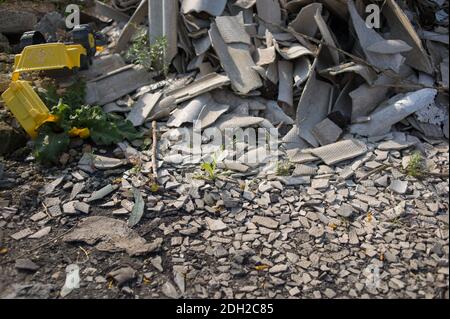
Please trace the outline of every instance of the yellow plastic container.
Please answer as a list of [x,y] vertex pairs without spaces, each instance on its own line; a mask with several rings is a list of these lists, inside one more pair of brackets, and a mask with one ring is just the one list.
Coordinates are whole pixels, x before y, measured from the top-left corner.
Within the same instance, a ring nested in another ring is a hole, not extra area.
[[67,68],[71,69],[75,67],[80,67],[80,55],[87,55],[86,50],[81,44],[67,45],[63,43],[46,43],[44,44],[34,45],[28,46],[23,49],[22,53],[15,56],[14,73],[13,71],[12,81],[18,81],[20,73],[25,72],[50,70]]
[[13,114],[27,133],[33,138],[37,138],[37,130],[44,122],[48,121],[51,117],[48,109],[38,95],[33,89],[28,82],[19,80],[11,83],[9,87],[2,95],[3,100],[8,108]]

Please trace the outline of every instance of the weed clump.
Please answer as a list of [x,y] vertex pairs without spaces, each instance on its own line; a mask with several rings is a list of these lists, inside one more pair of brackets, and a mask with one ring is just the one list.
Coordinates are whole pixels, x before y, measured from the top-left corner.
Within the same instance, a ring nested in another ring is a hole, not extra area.
[[150,45],[149,37],[146,29],[144,32],[139,33],[134,39],[130,47],[126,53],[125,58],[133,63],[141,65],[149,71],[156,71],[167,75],[168,71],[168,64],[166,60],[167,42],[167,37],[161,37],[156,39],[154,44]]

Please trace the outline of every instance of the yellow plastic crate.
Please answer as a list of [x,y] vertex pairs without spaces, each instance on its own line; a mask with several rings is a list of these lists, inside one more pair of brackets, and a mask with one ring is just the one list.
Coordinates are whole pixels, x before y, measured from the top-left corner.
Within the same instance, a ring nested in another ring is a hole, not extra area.
[[3,100],[8,108],[13,114],[27,133],[33,138],[37,138],[37,130],[41,125],[52,117],[49,113],[48,109],[38,95],[33,89],[27,81],[16,81],[11,83],[9,87],[2,95]]
[[24,48],[21,54],[17,54],[15,57],[14,72],[13,71],[12,81],[18,81],[21,72],[39,71],[59,69],[67,68],[71,69],[75,67],[80,67],[80,55],[87,55],[86,49],[81,44],[67,45],[63,43],[44,43],[46,44],[32,45]]

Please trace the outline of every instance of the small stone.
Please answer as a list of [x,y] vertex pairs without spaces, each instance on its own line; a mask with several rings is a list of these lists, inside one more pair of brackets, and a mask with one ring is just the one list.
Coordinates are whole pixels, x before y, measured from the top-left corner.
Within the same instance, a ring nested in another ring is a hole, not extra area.
[[309,229],[308,234],[314,237],[318,238],[322,237],[325,231],[323,227],[321,226],[314,226]]
[[375,185],[383,187],[387,187],[388,185],[388,176],[386,175],[384,175],[380,177],[374,181]]
[[228,251],[221,245],[219,245],[214,251],[214,255],[218,258],[222,258],[228,256]]
[[257,286],[242,286],[244,287],[240,287],[239,290],[239,291],[244,292],[252,292],[257,290]]
[[249,200],[247,201],[251,201],[255,198],[255,194],[251,192],[247,191],[244,191],[242,195],[244,199]]
[[289,293],[291,296],[295,296],[299,294],[300,293],[300,289],[299,291],[298,287],[295,287],[291,289],[290,288]]
[[272,189],[272,185],[269,183],[265,181],[263,182],[259,185],[258,190],[260,193],[264,193]]
[[399,290],[403,289],[405,287],[405,283],[402,281],[396,278],[391,278],[391,280],[389,282],[389,286],[394,289]]
[[252,223],[268,228],[273,229],[277,229],[279,224],[278,222],[271,218],[262,216],[254,216],[252,219]]
[[74,208],[79,211],[85,214],[87,214],[89,213],[90,205],[86,203],[82,202],[75,202],[74,204]]
[[25,238],[34,233],[30,228],[26,228],[22,230],[18,232],[17,232],[10,236],[14,239],[17,240],[19,240]]
[[327,298],[331,299],[335,297],[336,296],[336,292],[329,288],[326,288],[324,292],[324,293],[327,297]]
[[398,261],[398,260],[397,256],[396,256],[389,251],[385,251],[387,252],[384,252],[384,256],[385,260],[391,263],[394,263]]
[[32,272],[37,271],[40,267],[32,261],[29,259],[17,259],[15,264],[15,268],[19,270],[32,271]]
[[150,261],[154,268],[155,267],[158,271],[163,272],[162,262],[162,258],[159,256],[156,257],[151,259]]
[[311,182],[311,187],[318,190],[320,189],[324,189],[328,188],[329,184],[329,179],[313,179]]
[[47,209],[49,214],[53,217],[57,217],[61,215],[62,215],[61,209],[59,205],[55,205],[55,206],[50,207]]
[[279,264],[274,266],[269,269],[269,273],[275,274],[276,273],[285,272],[287,269],[288,268],[287,265],[283,264]]
[[42,220],[48,217],[48,215],[43,212],[39,212],[35,214],[30,217],[31,220],[35,222]]
[[408,186],[408,182],[407,181],[393,180],[392,180],[390,185],[389,185],[388,189],[398,194],[405,194],[407,190]]
[[75,203],[75,201],[70,201],[72,202],[68,202],[64,204],[63,205],[63,213],[66,214],[76,214]]
[[212,231],[219,231],[223,230],[227,228],[227,225],[221,220],[215,220],[208,217],[206,217],[205,220],[207,224],[209,229]]
[[174,285],[169,282],[166,282],[162,287],[162,291],[165,296],[170,298],[177,299],[180,297],[180,296],[176,289]]
[[354,214],[354,210],[352,206],[344,203],[336,210],[336,213],[340,216],[344,217],[345,218],[349,218]]
[[180,246],[182,244],[183,240],[183,238],[181,237],[171,237],[171,246],[175,247],[176,246]]
[[45,227],[40,230],[29,236],[30,239],[39,239],[49,234],[51,230],[51,226],[46,226],[48,227]]

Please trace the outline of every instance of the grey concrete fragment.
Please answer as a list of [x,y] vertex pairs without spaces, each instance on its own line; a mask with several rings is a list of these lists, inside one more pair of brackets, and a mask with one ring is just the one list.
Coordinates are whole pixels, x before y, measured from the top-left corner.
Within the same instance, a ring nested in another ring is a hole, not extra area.
[[51,230],[51,226],[48,226],[41,229],[28,237],[28,238],[33,239],[39,239],[49,234]]
[[182,4],[181,10],[183,14],[194,12],[200,13],[201,12],[206,12],[213,16],[220,16],[224,10],[227,2],[226,0],[216,0],[212,1],[208,0],[184,0]]
[[357,34],[361,47],[365,54],[368,61],[372,64],[382,69],[391,69],[395,71],[395,72],[399,72],[400,67],[405,59],[402,55],[398,53],[394,54],[382,53],[376,53],[367,49],[375,43],[380,42],[384,42],[385,40],[382,36],[377,33],[373,28],[368,28],[365,21],[361,17],[357,11],[353,0],[349,0],[347,3],[353,25]]
[[312,52],[307,48],[299,44],[295,44],[290,46],[284,47],[280,47],[276,41],[274,40],[275,47],[277,51],[281,56],[283,58],[287,60],[294,60],[304,56],[314,56],[313,52]]
[[114,101],[132,92],[141,87],[149,84],[152,80],[151,75],[142,68],[137,66],[129,65],[113,71],[91,81],[87,82],[86,89],[86,104],[95,105],[99,105],[101,106]]
[[344,203],[336,210],[336,213],[340,216],[344,217],[345,218],[349,218],[354,214],[354,210],[352,206]]
[[392,180],[388,188],[390,190],[398,194],[405,194],[407,190],[408,186],[408,182],[406,181],[396,180]]
[[50,183],[46,184],[43,189],[43,191],[44,195],[48,195],[52,193],[56,188],[57,187],[60,185],[64,178],[64,176],[60,176]]
[[258,48],[255,52],[255,57],[256,65],[259,66],[268,65],[274,62],[276,58],[276,51],[274,46],[270,46],[272,47],[264,48]]
[[112,158],[99,155],[94,155],[93,160],[93,165],[98,169],[104,169],[104,170],[117,168],[125,164],[125,161],[122,159]]
[[313,37],[315,36],[318,30],[318,26],[315,21],[314,17],[319,10],[320,12],[322,8],[322,4],[318,3],[313,3],[306,6],[301,9],[297,16],[289,25],[294,31]]
[[173,112],[167,123],[168,127],[178,127],[185,123],[193,123],[198,117],[203,108],[214,103],[210,94],[206,93],[196,97],[191,100],[192,101],[187,102]]
[[328,50],[329,53],[334,63],[334,65],[338,65],[340,60],[339,53],[338,51],[331,48],[332,47],[336,47],[336,44],[334,40],[335,38],[324,19],[322,13],[322,7],[320,7],[320,9],[316,11],[314,15],[314,19],[319,29],[322,36],[324,42],[330,46],[330,48],[328,47],[323,48],[324,50]]
[[265,118],[275,125],[282,123],[285,125],[291,125],[295,123],[295,121],[284,112],[278,105],[276,101],[268,101],[266,104]]
[[376,42],[371,45],[367,48],[367,50],[372,52],[384,54],[393,54],[407,52],[412,50],[412,47],[408,45],[408,44],[401,40],[387,40],[380,42]]
[[317,172],[317,167],[315,166],[301,164],[297,164],[292,174],[294,176],[306,176],[315,175]]
[[[253,68],[255,64],[250,54],[249,47],[246,43],[234,43],[226,44],[220,33],[216,24],[212,22],[209,33],[213,47],[219,58],[223,67],[229,78],[234,89],[241,93],[246,94],[253,90],[262,86],[261,80],[257,72]],[[242,25],[242,32],[246,32]]]
[[420,141],[417,137],[405,134],[405,133],[394,132],[394,138],[391,140],[387,140],[389,141],[382,142],[378,145],[378,149],[383,151],[387,151],[400,150],[408,148],[419,143],[420,143]]
[[382,13],[386,18],[391,31],[391,37],[394,39],[401,39],[414,49],[405,53],[405,54],[407,64],[416,69],[431,74],[433,71],[433,66],[427,53],[422,44],[421,40],[417,34],[409,19],[396,2],[392,0],[387,0],[386,4],[383,8]]
[[135,200],[130,216],[128,220],[128,226],[131,228],[138,224],[143,215],[145,208],[145,203],[141,192],[136,188],[133,190],[134,200]]
[[270,25],[265,26],[262,22],[259,26],[258,35],[264,35],[267,27],[271,32],[279,30],[272,25],[281,25],[281,11],[280,4],[278,0],[256,0],[256,7],[259,17],[265,21],[270,23]]
[[363,84],[356,89],[350,92],[349,94],[352,100],[352,109],[351,116],[353,121],[359,117],[369,115],[381,102],[387,98],[387,94],[389,90],[387,86],[395,83],[395,79],[383,74],[374,82],[372,86],[366,83]]
[[244,24],[242,12],[236,16],[221,16],[216,18],[215,20],[217,28],[219,31],[221,36],[226,44],[235,43],[244,43],[252,46],[252,42],[250,37],[243,27]]
[[317,80],[315,72],[312,71],[299,102],[297,110],[297,126],[299,129],[299,135],[310,144],[313,146],[318,147],[319,143],[312,133],[311,131],[314,127],[317,124],[324,120],[328,114],[331,95],[333,89],[331,85],[325,82]]
[[223,114],[229,110],[230,106],[222,104],[215,103],[210,104],[205,104],[202,108],[199,114],[197,119],[194,124],[194,129],[199,130],[206,128],[210,126],[215,123],[218,118]]
[[142,0],[130,19],[123,29],[121,33],[114,49],[115,53],[120,53],[126,49],[129,42],[137,30],[141,22],[143,22],[146,16],[147,12],[147,8],[148,0]]
[[331,165],[349,159],[359,156],[367,152],[367,146],[363,142],[356,140],[352,139],[350,140],[346,140],[324,146],[310,150],[312,154],[322,159],[327,165]]
[[135,126],[139,126],[143,124],[154,107],[158,102],[162,95],[161,91],[156,93],[152,94],[147,93],[140,97],[138,100],[133,106],[130,112],[127,117],[127,121],[128,120]]
[[166,92],[166,96],[161,102],[161,103],[169,98],[174,99],[174,103],[177,104],[191,99],[202,94],[227,85],[230,83],[230,79],[227,76],[215,73],[211,73],[198,79],[195,81],[185,86]]
[[[109,5],[98,0],[95,0],[95,5],[93,9],[94,14],[106,17],[116,21],[117,22],[127,23],[130,18],[128,15],[116,9]],[[89,9],[87,12],[90,13]]]
[[166,63],[170,63],[176,55],[178,50],[177,40],[178,30],[179,0],[161,0],[159,1],[148,1],[149,32],[149,37],[150,45],[154,45],[158,39],[163,38],[167,39],[167,47],[165,51],[165,59]]
[[87,200],[87,202],[90,202],[104,198],[106,196],[114,191],[118,188],[118,185],[113,185],[109,184],[99,190],[96,191],[92,193],[90,197]]
[[257,225],[272,229],[274,229],[278,228],[279,222],[278,222],[273,219],[269,217],[259,216],[254,216],[252,219],[252,223],[257,224]]
[[312,133],[315,137],[321,146],[327,145],[336,142],[339,138],[343,132],[341,128],[328,118],[326,118],[315,126],[312,131]]
[[100,216],[92,216],[82,220],[75,229],[63,237],[64,242],[84,242],[90,245],[94,245],[99,251],[116,252],[124,251],[133,256],[149,253],[159,249],[163,239],[159,238],[150,243],[140,236],[134,231],[129,228],[126,222],[117,219]]
[[16,240],[19,240],[27,237],[32,234],[33,234],[33,231],[28,227],[24,229],[23,229],[18,232],[15,233],[11,235],[11,239],[12,238]]
[[370,116],[371,120],[367,123],[359,124],[355,124],[351,126],[351,132],[363,136],[380,136],[389,132],[392,126],[393,125],[427,105],[434,103],[434,99],[438,91],[434,89],[422,89],[417,91],[409,93],[404,96],[402,95],[398,95],[392,99],[393,103],[386,106],[377,108]]
[[292,62],[288,61],[280,60],[278,63],[279,81],[279,85],[278,102],[282,104],[286,104],[288,108],[292,108],[293,104],[293,68],[294,66]]
[[94,57],[93,62],[91,67],[87,70],[80,71],[79,74],[89,81],[104,75],[111,71],[116,70],[126,65],[122,57],[118,54],[111,54],[109,55]]
[[299,58],[295,61],[294,74],[294,84],[296,87],[300,87],[300,85],[304,83],[308,78],[311,70],[311,63],[308,57],[304,56]]

